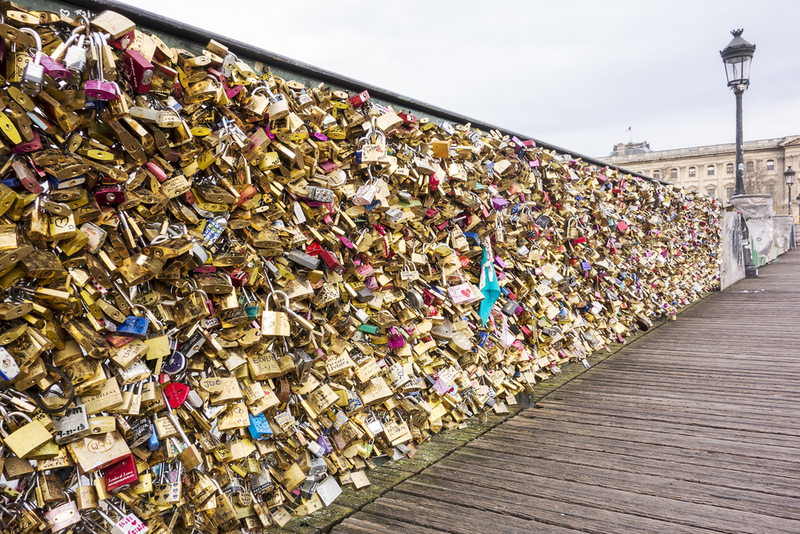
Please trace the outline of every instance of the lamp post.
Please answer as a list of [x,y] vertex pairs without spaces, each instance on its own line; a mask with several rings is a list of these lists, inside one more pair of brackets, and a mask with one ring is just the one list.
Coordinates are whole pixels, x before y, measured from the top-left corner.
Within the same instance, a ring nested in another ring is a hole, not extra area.
[[788,187],[788,207],[789,215],[792,216],[791,199],[792,201],[792,186],[794,182],[795,178],[795,171],[789,165],[787,169],[784,173],[785,182]]
[[742,121],[742,94],[749,86],[750,65],[756,46],[749,43],[741,37],[743,29],[732,30],[733,39],[720,53],[724,63],[728,85],[734,92],[736,100],[736,178],[734,196],[745,195],[744,182],[743,176],[744,172],[742,143],[743,138]]

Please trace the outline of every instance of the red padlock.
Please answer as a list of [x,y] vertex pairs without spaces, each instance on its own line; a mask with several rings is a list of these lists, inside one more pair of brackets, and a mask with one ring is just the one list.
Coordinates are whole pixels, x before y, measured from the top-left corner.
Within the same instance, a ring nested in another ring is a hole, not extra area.
[[189,386],[181,383],[171,382],[164,388],[164,392],[167,398],[170,407],[174,408],[178,408],[182,406],[188,397],[190,390]]
[[440,182],[438,178],[435,173],[432,173],[429,178],[429,183],[430,189],[432,192],[437,190],[439,186]]
[[337,274],[342,274],[344,271],[344,267],[339,261],[337,257],[331,252],[327,250],[323,250],[319,255],[328,267]]
[[110,465],[102,470],[103,476],[105,480],[107,491],[112,492],[126,487],[137,482],[139,478],[135,460],[132,454],[128,454],[120,460]]
[[109,41],[109,45],[120,50],[126,50],[134,42],[135,38],[135,31],[136,30],[132,29],[128,32],[123,34],[117,38]]
[[150,92],[155,66],[146,59],[139,51],[133,49],[129,49],[124,52],[122,74],[123,78],[131,85],[135,92],[140,94]]
[[323,160],[325,161],[319,161],[317,164],[322,170],[326,175],[338,169],[338,165],[330,160]]
[[100,205],[115,205],[120,204],[126,200],[126,192],[121,188],[104,188],[95,192],[95,200]]
[[33,171],[21,161],[17,160],[12,163],[12,167],[23,187],[32,193],[37,194],[42,193],[43,188],[34,175]]
[[398,113],[398,115],[403,121],[405,126],[415,126],[418,122],[417,117],[410,113]]
[[370,97],[369,92],[365,90],[349,99],[350,102],[353,107],[357,108],[361,106],[368,101]]
[[241,287],[248,283],[250,279],[250,273],[239,268],[236,268],[231,274],[231,282],[234,287]]

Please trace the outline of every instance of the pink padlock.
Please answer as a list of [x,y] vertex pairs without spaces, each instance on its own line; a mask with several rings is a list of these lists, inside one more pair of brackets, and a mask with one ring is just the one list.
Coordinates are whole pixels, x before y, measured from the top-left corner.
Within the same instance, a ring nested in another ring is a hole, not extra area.
[[70,78],[71,74],[62,64],[46,55],[42,54],[40,60],[40,64],[43,68],[46,74],[55,80],[61,80]]
[[401,348],[405,346],[405,341],[403,337],[397,330],[395,327],[390,327],[387,337],[389,348],[394,349]]
[[85,92],[86,96],[94,99],[106,101],[114,100],[116,96],[116,88],[112,83],[101,80],[87,80],[85,87]]
[[371,276],[364,281],[365,286],[371,291],[376,291],[379,289],[379,285],[375,277]]
[[[87,97],[105,101],[115,100],[117,95],[117,88],[114,83],[105,81],[103,77],[102,66],[102,61],[97,61],[97,72],[98,78],[95,80],[87,80],[84,91]],[[102,58],[103,53],[102,44],[99,40],[100,38],[93,35],[89,37],[90,45],[96,48],[97,57]]]
[[317,164],[322,170],[326,175],[334,171],[338,170],[338,165],[330,160],[323,160],[325,161],[319,161]]
[[373,275],[375,269],[369,264],[365,264],[356,268],[356,276],[362,280]]
[[146,164],[147,169],[154,174],[159,182],[163,182],[168,178],[165,172],[159,165],[149,160]]
[[12,150],[13,153],[27,153],[36,151],[42,149],[42,144],[38,132],[34,130],[33,133],[33,139],[30,141],[21,143],[15,146]]

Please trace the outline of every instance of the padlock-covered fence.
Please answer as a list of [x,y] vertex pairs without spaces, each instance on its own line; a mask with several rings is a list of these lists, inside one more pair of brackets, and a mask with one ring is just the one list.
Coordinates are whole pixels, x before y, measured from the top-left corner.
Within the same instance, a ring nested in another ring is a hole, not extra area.
[[81,522],[137,532],[260,530],[331,504],[345,485],[364,488],[375,465],[409,454],[434,434],[492,410],[501,413],[570,360],[577,361],[693,301],[718,286],[720,234],[715,200],[544,148],[533,141],[457,123],[419,118],[408,110],[379,104],[366,92],[349,92],[255,67],[213,39],[197,54],[167,43],[120,14],[41,11],[8,2],[0,5],[4,80],[0,93],[0,250],[1,286],[0,376],[3,380],[3,520],[15,534],[46,527],[57,533]]

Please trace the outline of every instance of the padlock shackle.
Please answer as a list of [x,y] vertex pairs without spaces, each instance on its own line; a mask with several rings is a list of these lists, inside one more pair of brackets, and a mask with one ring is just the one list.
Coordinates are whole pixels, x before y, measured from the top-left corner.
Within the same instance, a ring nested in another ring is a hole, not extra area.
[[[95,31],[89,35],[89,46],[95,49],[98,59],[96,63],[98,78],[100,82],[104,81],[102,69],[102,50],[97,41],[95,37]],[[121,212],[120,214],[120,220],[124,219]]]
[[161,390],[162,398],[166,406],[167,412],[167,416],[170,420],[178,433],[181,437],[184,443],[187,447],[191,446],[191,443],[175,416],[165,392],[160,386],[156,385]]
[[251,96],[253,96],[261,92],[266,92],[271,103],[276,103],[277,101],[276,95],[271,91],[267,83],[265,81],[257,87],[252,91]]
[[35,56],[34,63],[38,65],[41,61],[42,51],[42,42],[41,38],[38,33],[32,29],[24,27],[25,28],[20,28],[20,31],[27,34],[32,36],[36,43],[36,47],[37,51]]

